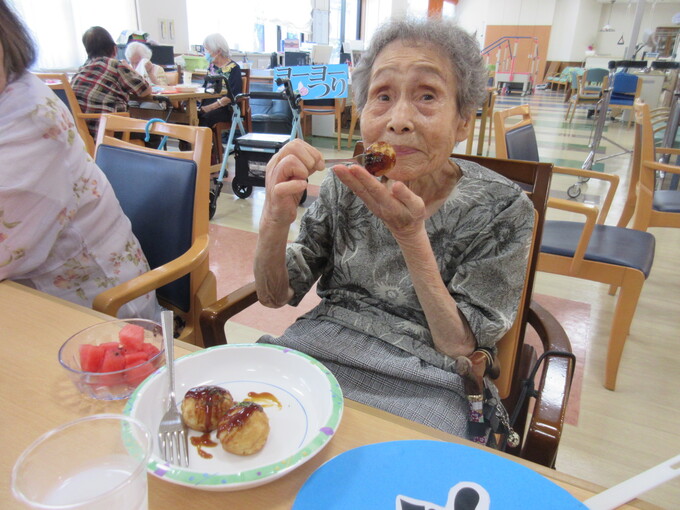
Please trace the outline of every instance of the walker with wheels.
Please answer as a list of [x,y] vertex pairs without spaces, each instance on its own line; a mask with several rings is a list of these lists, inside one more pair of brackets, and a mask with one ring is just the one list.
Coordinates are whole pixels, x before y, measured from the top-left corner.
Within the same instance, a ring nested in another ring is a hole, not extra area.
[[[269,160],[286,143],[297,137],[303,138],[302,130],[300,122],[300,96],[294,90],[289,80],[280,78],[276,80],[278,86],[283,86],[283,90],[279,92],[254,91],[249,93],[239,94],[234,97],[229,88],[228,80],[224,79],[228,96],[231,100],[232,108],[232,116],[231,125],[218,177],[212,179],[210,194],[209,215],[211,220],[215,213],[217,201],[222,189],[229,155],[234,152],[236,163],[235,175],[232,180],[232,190],[237,197],[245,199],[251,195],[253,186],[264,186],[264,168]],[[282,135],[263,133],[246,133],[238,101],[243,97],[258,99],[287,100],[293,115],[290,135]],[[307,194],[306,189],[299,203],[305,202]],[[236,136],[237,129],[240,135]]]
[[[582,166],[583,170],[591,170],[594,163],[631,153],[632,149],[623,146],[603,135],[604,127],[612,93],[616,68],[647,68],[663,70],[670,69],[676,69],[680,67],[680,63],[660,61],[649,64],[645,61],[610,61],[608,65],[609,72],[608,85],[601,98],[596,105],[597,118],[592,131],[589,145],[590,151]],[[680,111],[675,101],[669,119],[666,134],[672,144],[677,130]],[[596,154],[603,139],[621,149],[623,151],[596,159]],[[581,185],[589,180],[580,176],[576,183],[567,189],[567,195],[571,198],[577,198],[582,192]],[[676,87],[676,97],[678,92]]]

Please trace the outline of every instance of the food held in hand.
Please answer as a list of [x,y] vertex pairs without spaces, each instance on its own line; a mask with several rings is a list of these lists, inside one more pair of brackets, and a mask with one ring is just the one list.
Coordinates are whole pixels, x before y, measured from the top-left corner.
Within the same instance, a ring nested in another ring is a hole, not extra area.
[[250,455],[256,453],[262,449],[268,437],[270,428],[268,418],[261,405],[251,402],[243,402],[231,408],[220,420],[217,431],[217,437],[226,451],[238,455]]
[[394,149],[389,143],[383,141],[379,141],[370,145],[364,152],[364,167],[372,174],[379,177],[388,173],[396,165],[396,153]]
[[219,386],[201,386],[190,389],[186,394],[181,405],[182,419],[187,426],[192,429],[203,432],[209,432],[216,429],[220,420],[234,405],[233,399],[229,391]]

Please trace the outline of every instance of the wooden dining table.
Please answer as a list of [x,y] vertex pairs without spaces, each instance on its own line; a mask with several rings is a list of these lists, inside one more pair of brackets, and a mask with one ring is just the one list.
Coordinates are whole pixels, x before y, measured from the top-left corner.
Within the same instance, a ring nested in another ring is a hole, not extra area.
[[[88,415],[105,412],[121,413],[126,401],[102,401],[86,398],[78,392],[57,360],[58,349],[71,335],[84,328],[112,318],[99,313],[9,281],[1,281],[0,286],[0,336],[4,352],[0,383],[0,430],[3,453],[0,457],[0,506],[5,509],[22,508],[11,495],[10,476],[13,465],[23,450],[39,436],[60,424]],[[149,510],[219,509],[228,508],[235,510],[267,510],[290,509],[299,490],[308,477],[323,463],[348,450],[364,445],[388,441],[421,439],[453,442],[475,448],[484,448],[457,437],[346,399],[344,412],[339,429],[325,448],[301,466],[271,483],[250,489],[230,492],[211,492],[175,485],[149,475]],[[579,500],[584,500],[603,489],[587,481],[498,452],[497,454],[529,467],[564,488]],[[177,357],[187,354],[199,347],[176,341],[175,353]],[[655,506],[637,500],[621,508],[655,509]],[[60,467],[55,458],[55,470]]]
[[[128,109],[131,117],[143,119],[162,118],[168,122],[195,126],[199,126],[198,107],[198,102],[206,99],[217,98],[226,95],[226,91],[218,93],[207,93],[201,88],[194,92],[174,92],[174,87],[170,87],[166,90],[151,94],[151,99],[161,105],[167,99],[171,101],[174,105],[183,105],[182,108],[173,108],[169,118],[165,119],[168,110],[162,110],[150,108],[143,108],[136,106],[129,106]],[[150,98],[139,98],[135,101],[142,103]]]

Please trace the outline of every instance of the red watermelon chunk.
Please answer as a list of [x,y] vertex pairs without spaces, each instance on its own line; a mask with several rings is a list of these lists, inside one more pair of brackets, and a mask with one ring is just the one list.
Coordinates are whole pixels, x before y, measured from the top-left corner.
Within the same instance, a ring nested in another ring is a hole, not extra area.
[[79,346],[80,364],[81,370],[88,372],[99,372],[103,359],[105,351],[102,347],[97,345],[84,344]]
[[137,352],[141,350],[144,343],[144,334],[145,330],[140,326],[132,324],[127,324],[119,331],[119,341],[125,348],[127,352]]
[[129,368],[138,365],[142,364],[148,360],[148,356],[145,352],[141,351],[139,352],[127,353],[124,355],[125,363],[125,368]]
[[154,372],[155,368],[152,363],[149,363],[138,366],[134,366],[125,372],[125,376],[124,377],[127,384],[134,386],[138,385],[152,373]]
[[142,351],[146,353],[147,354],[147,358],[150,359],[157,355],[160,351],[159,350],[156,346],[151,343],[145,342],[142,346]]

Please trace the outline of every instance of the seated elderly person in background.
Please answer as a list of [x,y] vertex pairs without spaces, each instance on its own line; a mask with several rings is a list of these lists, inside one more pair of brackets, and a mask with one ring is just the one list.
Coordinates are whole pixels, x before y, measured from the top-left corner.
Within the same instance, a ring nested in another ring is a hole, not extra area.
[[[223,76],[228,81],[231,92],[235,96],[241,93],[243,89],[241,70],[238,64],[231,59],[230,49],[226,40],[221,34],[215,33],[206,37],[203,43],[205,57],[209,63],[208,76]],[[218,122],[230,122],[232,114],[231,100],[226,96],[215,99],[207,99],[202,102],[199,114],[199,125],[211,127]]]
[[125,52],[125,58],[135,71],[143,77],[150,83],[157,86],[166,87],[168,84],[166,73],[162,67],[151,62],[152,50],[144,44],[139,42],[132,42],[127,45]]
[[[82,38],[88,57],[84,65],[80,67],[71,80],[71,84],[80,106],[84,113],[97,113],[124,112],[128,110],[128,102],[131,96],[145,97],[151,94],[151,84],[127,64],[116,59],[117,53],[117,47],[112,37],[104,28],[96,26],[87,30]],[[97,121],[88,121],[90,132],[96,138]]]
[[[32,40],[16,14],[0,0],[0,94],[0,159],[2,163],[0,178],[0,280],[9,279],[90,308],[94,297],[103,291],[147,272],[150,268],[140,247],[106,177],[87,153],[67,107],[42,81],[27,70],[33,64],[36,54]],[[123,306],[118,316],[158,319],[160,309],[152,292]]]
[[394,146],[397,165],[379,180],[361,166],[335,166],[325,176],[317,199],[304,214],[297,239],[287,246],[290,225],[296,220],[298,203],[311,173],[324,170],[324,159],[318,150],[298,139],[287,144],[269,161],[254,267],[258,299],[270,308],[297,304],[316,282],[321,303],[290,326],[280,338],[264,336],[260,341],[282,345],[305,352],[324,363],[338,379],[346,397],[463,437],[473,435],[468,428],[468,404],[462,378],[456,372],[456,357],[469,355],[478,348],[492,348],[513,323],[522,291],[533,226],[532,204],[516,184],[475,163],[449,157],[453,147],[467,137],[469,122],[484,98],[487,73],[475,39],[451,22],[432,19],[396,21],[380,27],[352,75],[354,98],[360,112],[361,135],[366,146],[381,140]]

